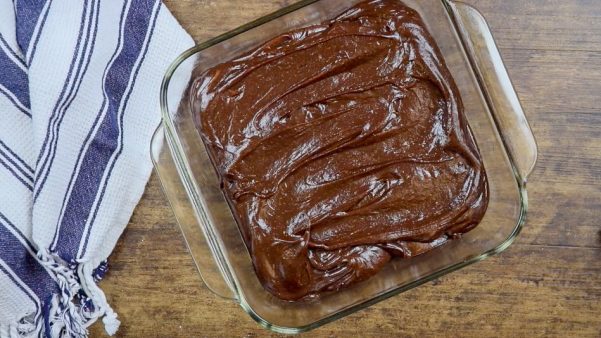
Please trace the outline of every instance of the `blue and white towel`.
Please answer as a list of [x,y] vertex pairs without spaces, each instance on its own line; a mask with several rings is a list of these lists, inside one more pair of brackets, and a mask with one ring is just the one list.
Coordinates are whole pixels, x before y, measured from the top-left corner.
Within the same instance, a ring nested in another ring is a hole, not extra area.
[[81,1],[59,0],[0,0],[0,337],[87,337],[87,327],[101,317],[109,334],[116,333],[119,322],[96,283],[106,269],[104,262],[110,254],[142,194],[151,170],[149,145],[152,133],[160,121],[158,105],[160,83],[166,69],[179,53],[194,43],[159,0],[89,0]]

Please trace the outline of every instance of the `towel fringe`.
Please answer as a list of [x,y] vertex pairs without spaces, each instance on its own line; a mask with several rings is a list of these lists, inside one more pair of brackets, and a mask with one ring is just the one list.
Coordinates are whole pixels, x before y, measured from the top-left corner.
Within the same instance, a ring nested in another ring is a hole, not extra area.
[[[69,267],[68,263],[46,249],[41,249],[37,255],[38,261],[53,273],[60,291],[52,296],[47,307],[42,316],[38,314],[26,316],[17,324],[0,327],[1,333],[12,337],[24,337],[44,331],[47,337],[65,337],[84,338],[88,336],[87,328],[99,318],[103,317],[103,321],[107,334],[114,335],[117,331],[120,325],[117,315],[109,305],[103,291],[97,286],[94,271],[97,265],[92,262],[81,262],[77,266]],[[80,302],[76,304],[75,299],[76,295]]]
[[86,321],[82,315],[80,310],[73,301],[74,297],[80,291],[81,287],[74,273],[63,260],[56,256],[49,253],[45,248],[38,252],[38,258],[41,263],[53,272],[60,290],[60,294],[54,294],[51,299],[48,313],[45,314],[46,318],[46,334],[51,337],[64,337],[85,338],[88,334]]
[[117,318],[117,315],[110,306],[107,301],[104,293],[97,285],[94,276],[94,269],[100,264],[95,264],[91,262],[87,262],[79,265],[78,272],[83,290],[87,296],[92,302],[94,307],[94,311],[91,315],[94,321],[98,318],[104,316],[102,320],[104,324],[106,333],[111,336],[115,334],[120,326],[120,322]]

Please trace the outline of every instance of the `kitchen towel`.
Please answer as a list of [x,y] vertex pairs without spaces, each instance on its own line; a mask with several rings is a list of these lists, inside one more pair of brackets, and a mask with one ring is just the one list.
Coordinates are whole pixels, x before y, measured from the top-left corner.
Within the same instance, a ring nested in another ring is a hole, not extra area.
[[120,322],[96,283],[106,270],[105,261],[114,247],[142,194],[151,171],[149,144],[153,132],[160,122],[159,91],[164,72],[177,55],[193,45],[193,41],[159,0],[0,0],[0,337],[86,337],[88,326],[101,317],[108,333],[115,334]]

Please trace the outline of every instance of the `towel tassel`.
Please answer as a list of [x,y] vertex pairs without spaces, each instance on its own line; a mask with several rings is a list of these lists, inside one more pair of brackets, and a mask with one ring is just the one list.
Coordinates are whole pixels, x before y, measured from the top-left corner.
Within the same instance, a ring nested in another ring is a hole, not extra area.
[[107,301],[104,292],[98,287],[94,278],[94,269],[100,264],[91,264],[91,262],[85,262],[87,263],[80,264],[78,268],[78,274],[80,278],[82,287],[85,293],[93,303],[94,311],[90,316],[94,319],[104,316],[102,320],[104,324],[106,333],[111,336],[116,333],[120,325],[120,321],[117,319],[117,315],[110,306]]
[[41,263],[53,272],[57,281],[60,290],[60,294],[53,294],[46,320],[46,334],[51,337],[63,337],[86,338],[88,333],[85,321],[80,311],[73,301],[74,296],[78,293],[81,288],[79,282],[71,269],[58,257],[49,253],[45,248],[38,252],[38,258]]

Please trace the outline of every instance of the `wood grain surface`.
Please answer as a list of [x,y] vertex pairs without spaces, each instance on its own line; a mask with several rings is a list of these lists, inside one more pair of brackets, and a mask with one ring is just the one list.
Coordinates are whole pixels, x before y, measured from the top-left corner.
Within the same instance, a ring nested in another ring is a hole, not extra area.
[[[414,337],[445,336],[487,337],[492,336],[601,337],[601,0],[530,0],[524,1],[470,0],[487,18],[539,144],[539,162],[528,184],[530,207],[527,224],[515,243],[504,253],[392,298],[304,335],[308,337]],[[118,337],[250,337],[277,336],[260,327],[236,304],[216,297],[201,283],[157,178],[153,174],[143,198],[110,259],[111,270],[101,285],[122,323]],[[284,0],[169,0],[166,5],[198,43],[293,2]],[[105,336],[102,325],[96,323],[91,329],[93,338]]]

